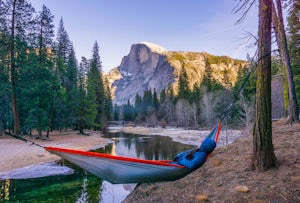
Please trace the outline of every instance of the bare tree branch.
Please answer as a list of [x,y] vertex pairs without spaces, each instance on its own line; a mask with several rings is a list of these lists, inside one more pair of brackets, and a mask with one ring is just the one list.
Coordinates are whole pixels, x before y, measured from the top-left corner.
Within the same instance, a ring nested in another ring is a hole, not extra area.
[[241,17],[236,21],[235,25],[240,24],[246,17],[248,13],[254,4],[255,4],[256,0],[238,0],[238,2],[236,6],[234,7],[233,12],[234,14],[241,13]]

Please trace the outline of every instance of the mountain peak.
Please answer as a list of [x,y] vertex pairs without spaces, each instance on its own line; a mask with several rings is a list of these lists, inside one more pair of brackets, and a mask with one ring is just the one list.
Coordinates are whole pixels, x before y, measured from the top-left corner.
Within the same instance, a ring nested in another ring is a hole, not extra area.
[[155,53],[162,54],[164,54],[168,52],[169,51],[165,48],[159,45],[149,42],[140,42],[140,44],[143,44],[150,48],[151,51]]

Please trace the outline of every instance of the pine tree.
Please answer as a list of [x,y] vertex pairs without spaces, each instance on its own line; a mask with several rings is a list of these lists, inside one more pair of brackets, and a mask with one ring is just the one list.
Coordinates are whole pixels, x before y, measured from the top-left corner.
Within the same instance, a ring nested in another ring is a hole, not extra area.
[[199,103],[200,100],[201,102],[201,85],[200,85],[196,83],[195,83],[193,87],[193,89],[190,94],[189,97],[189,102],[192,103]]
[[27,112],[25,119],[25,127],[29,129],[36,128],[38,131],[38,138],[42,137],[42,130],[45,130],[48,126],[48,118],[51,101],[52,96],[51,85],[54,79],[53,64],[53,57],[51,52],[52,48],[54,32],[53,17],[50,11],[47,7],[43,6],[42,10],[37,17],[35,25],[36,29],[36,33],[33,33],[33,37],[31,43],[31,50],[30,54],[28,58],[28,62],[25,66],[21,72],[23,86],[29,88],[22,88],[22,94],[24,98],[25,98],[22,103],[24,108],[26,108],[25,112]]
[[[84,132],[84,128],[88,128],[93,127],[97,112],[96,109],[96,102],[94,96],[92,88],[88,91],[87,83],[86,82],[87,76],[87,72],[89,68],[89,64],[87,59],[84,57],[82,57],[79,67],[78,74],[79,90],[78,95],[78,111],[77,109],[78,115],[77,113],[78,120],[79,130],[81,134],[85,134]],[[89,95],[90,97],[87,96]]]
[[70,45],[69,52],[66,65],[66,80],[65,84],[66,92],[66,107],[67,111],[66,118],[64,118],[68,121],[67,126],[69,127],[73,127],[76,122],[76,117],[78,106],[78,102],[77,97],[78,99],[77,75],[78,65],[74,49],[72,43]]
[[65,77],[67,59],[69,54],[70,42],[70,40],[67,32],[64,27],[64,23],[62,18],[61,17],[59,24],[57,33],[56,46],[55,53],[56,51],[56,73],[57,75],[60,79],[62,84],[64,84],[65,80],[64,75]]
[[152,105],[156,112],[158,109],[160,104],[159,103],[159,102],[156,90],[154,88],[153,95],[153,104]]
[[0,130],[4,130],[10,127],[6,124],[9,123],[11,113],[9,111],[11,103],[10,94],[9,72],[9,65],[8,67],[9,62],[7,58],[9,51],[7,44],[8,46],[8,27],[6,23],[6,20],[4,2],[0,0],[0,107],[1,105],[0,112]]
[[134,120],[134,116],[133,113],[134,115],[134,110],[132,109],[134,109],[132,105],[131,105],[129,100],[128,99],[127,104],[123,105],[123,110],[124,120],[127,121],[132,121]]
[[114,121],[118,121],[119,119],[120,110],[118,106],[116,104],[113,109],[113,113],[114,111],[113,115],[113,119]]
[[210,65],[208,58],[206,61],[206,65],[205,74],[202,82],[202,86],[205,86],[207,91],[212,92],[219,90],[223,90],[224,89],[222,85],[217,82],[213,77],[212,73],[213,71],[211,67],[211,63]]
[[9,124],[12,116],[9,109],[11,109],[10,89],[9,76],[9,68],[7,64],[10,64],[7,60],[8,52],[9,51],[6,45],[7,43],[7,38],[4,33],[0,30],[0,108],[0,130],[2,130],[10,128]]
[[113,103],[112,104],[111,90],[109,86],[109,83],[107,78],[104,79],[105,96],[105,102],[104,111],[105,121],[107,121],[111,120],[112,115]]
[[63,127],[68,127],[68,122],[66,118],[68,117],[69,111],[68,113],[67,100],[68,102],[67,95],[67,69],[68,57],[72,48],[72,46],[67,32],[64,27],[63,19],[61,18],[59,23],[55,47],[55,56],[56,60],[55,69],[55,74],[58,79],[59,84],[59,88],[57,89],[56,90],[56,96],[54,102],[53,109],[53,113],[55,116],[53,117],[53,121],[54,125],[58,127],[61,131]]
[[181,99],[188,99],[190,92],[189,87],[189,83],[187,73],[185,67],[183,66],[181,70],[181,71],[178,82],[178,98]]
[[142,113],[142,108],[143,106],[142,101],[142,97],[138,94],[136,94],[135,99],[135,103],[134,101],[136,113],[139,115]]
[[102,66],[99,54],[99,47],[97,42],[96,41],[93,47],[92,56],[90,60],[90,69],[88,75],[88,98],[95,102],[96,106],[96,113],[97,111],[96,117],[94,123],[94,129],[98,130],[103,129],[101,128],[105,126],[105,103],[105,92],[103,80],[101,72],[102,70]]
[[166,91],[164,88],[160,93],[160,98],[159,96],[160,100],[160,103],[164,103],[166,99]]
[[3,14],[7,17],[9,26],[8,35],[9,39],[8,43],[9,49],[9,70],[11,89],[11,105],[13,114],[14,122],[14,130],[15,134],[20,134],[20,126],[19,113],[18,102],[20,94],[19,90],[19,86],[18,82],[20,77],[19,72],[22,68],[22,64],[24,64],[24,60],[26,53],[26,41],[34,21],[33,20],[34,9],[30,3],[25,0],[21,1],[17,0],[7,0],[6,4],[3,5]]

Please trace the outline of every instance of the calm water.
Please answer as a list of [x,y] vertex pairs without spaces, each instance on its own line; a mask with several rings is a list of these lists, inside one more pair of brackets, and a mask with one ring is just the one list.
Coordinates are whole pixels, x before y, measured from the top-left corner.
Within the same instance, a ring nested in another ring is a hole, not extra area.
[[[53,202],[57,203],[62,202],[70,203],[77,202],[121,202],[134,188],[136,184],[125,184],[113,185],[65,161],[63,161],[58,164],[70,167],[74,170],[74,173],[69,175],[64,175],[50,176],[41,178],[10,180],[0,181],[1,186],[0,195],[0,202]],[[161,136],[145,136],[121,133],[108,133],[105,137],[113,140],[113,143],[96,151],[109,154],[140,158],[145,159],[172,159],[177,153],[191,148],[191,146],[173,142],[170,138]]]

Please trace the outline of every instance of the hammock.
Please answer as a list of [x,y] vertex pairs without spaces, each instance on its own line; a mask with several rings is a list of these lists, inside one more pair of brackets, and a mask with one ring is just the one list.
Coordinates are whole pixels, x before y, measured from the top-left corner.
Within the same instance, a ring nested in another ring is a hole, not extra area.
[[169,181],[173,181],[182,178],[198,168],[204,163],[208,155],[213,151],[216,145],[221,126],[219,122],[212,130],[203,142],[199,148],[177,154],[174,160],[146,160],[135,158],[116,156],[100,153],[52,147],[45,147],[46,150],[57,155],[66,160],[105,180],[114,184],[137,183],[145,183]]

